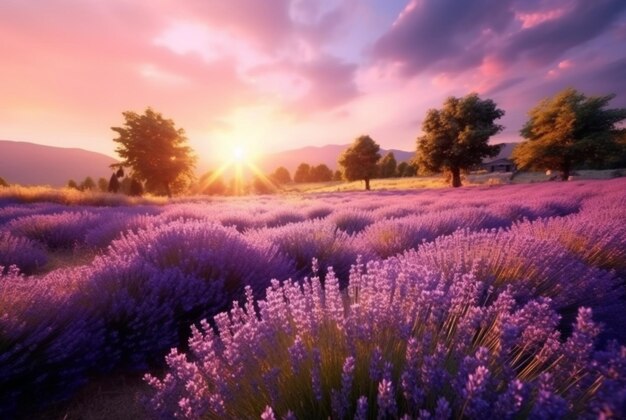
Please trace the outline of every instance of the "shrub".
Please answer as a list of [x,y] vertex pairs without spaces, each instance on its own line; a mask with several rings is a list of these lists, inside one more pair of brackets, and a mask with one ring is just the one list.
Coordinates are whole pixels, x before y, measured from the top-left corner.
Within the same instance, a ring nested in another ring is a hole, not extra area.
[[65,211],[61,213],[46,215],[35,215],[23,217],[8,223],[6,228],[15,235],[22,236],[40,243],[51,249],[70,249],[76,246],[84,243],[85,235],[88,229],[98,221],[99,217],[94,213],[85,211],[79,212]]
[[84,269],[59,270],[40,278],[24,277],[16,271],[9,271],[3,275],[0,268],[0,418],[12,418],[17,408],[26,406],[35,411],[45,403],[69,397],[78,387],[86,382],[87,372],[94,368],[106,349],[102,347],[102,323],[97,317],[91,318],[86,315],[87,308],[82,304],[76,292],[84,278]]
[[371,212],[363,211],[355,209],[344,209],[346,210],[341,210],[334,213],[328,219],[335,224],[339,229],[349,234],[358,233],[374,222],[374,218]]
[[146,399],[156,418],[259,418],[386,418],[403,416],[449,418],[509,418],[526,415],[551,417],[597,415],[600,410],[620,416],[623,393],[610,395],[613,389],[624,389],[626,353],[618,348],[599,355],[594,350],[594,341],[599,330],[589,309],[580,308],[572,335],[565,340],[555,328],[560,317],[550,309],[550,299],[540,298],[520,305],[505,291],[486,306],[487,287],[473,275],[456,273],[446,278],[418,266],[410,273],[375,270],[371,272],[357,267],[352,273],[346,294],[340,291],[338,279],[329,271],[323,288],[318,278],[306,279],[303,284],[273,281],[264,301],[257,302],[258,314],[250,291],[246,303],[216,317],[217,332],[206,322],[193,329],[188,356],[173,349],[166,359],[169,369],[162,380],[147,374],[146,379],[154,391]]
[[7,232],[0,231],[0,266],[8,267],[14,265],[18,267],[20,271],[25,273],[30,274],[42,268],[47,263],[47,257],[45,252],[40,245],[26,238],[14,236]]
[[[532,236],[518,228],[516,231],[491,231],[471,232],[467,230],[457,232],[450,236],[438,238],[433,242],[420,246],[417,251],[410,251],[397,259],[398,264],[405,268],[417,263],[445,273],[453,273],[458,270],[475,270],[478,277],[496,290],[510,287],[516,298],[525,301],[541,296],[551,297],[554,306],[568,321],[572,321],[578,308],[582,306],[591,307],[599,318],[611,327],[611,333],[623,336],[619,314],[626,310],[624,303],[624,291],[621,285],[623,281],[610,272],[587,265],[552,238],[540,239]],[[535,221],[524,226],[533,226]]]
[[178,221],[134,233],[130,231],[120,239],[113,241],[106,255],[94,259],[90,280],[84,291],[85,299],[93,303],[95,316],[104,320],[107,337],[108,355],[116,364],[120,358],[122,364],[138,369],[158,356],[160,352],[180,342],[186,337],[188,325],[225,309],[231,300],[239,298],[247,285],[257,292],[262,291],[273,276],[286,277],[293,273],[289,263],[271,243],[250,241],[231,228],[191,221]]
[[356,260],[359,254],[365,253],[369,256],[368,251],[359,247],[355,239],[346,233],[338,229],[331,223],[326,220],[315,219],[298,223],[294,223],[274,228],[266,228],[248,232],[247,236],[259,242],[270,241],[285,255],[292,260],[300,275],[304,276],[311,273],[310,263],[314,257],[319,261],[320,267],[332,267],[345,284],[351,266]]
[[410,216],[402,218],[377,221],[363,230],[358,236],[362,248],[373,250],[376,255],[382,258],[386,258],[416,247],[425,242],[429,242],[440,236],[451,234],[458,229],[465,228],[475,230],[487,228],[494,228],[507,225],[508,221],[484,210],[473,208],[464,208],[455,210],[449,210],[429,213],[418,216]]

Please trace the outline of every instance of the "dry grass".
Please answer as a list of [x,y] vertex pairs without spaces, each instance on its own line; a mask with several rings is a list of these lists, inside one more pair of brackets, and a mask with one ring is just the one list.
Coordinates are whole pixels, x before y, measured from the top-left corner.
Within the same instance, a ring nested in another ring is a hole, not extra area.
[[44,265],[38,273],[46,273],[57,269],[73,267],[86,265],[93,261],[98,252],[96,249],[80,248],[76,249],[61,249],[47,252],[48,261],[45,266]]
[[43,202],[48,202],[61,204],[74,205],[113,206],[144,204],[167,204],[168,198],[154,196],[132,197],[120,194],[107,193],[96,191],[81,191],[69,188],[55,188],[47,186],[24,186],[14,185],[8,187],[0,188],[0,200],[6,200],[15,201],[20,203]]
[[[439,188],[447,186],[442,177],[412,177],[410,178],[402,178],[374,179],[370,181],[370,186],[372,190],[418,189],[425,188]],[[344,182],[342,181],[333,181],[324,183],[313,183],[291,184],[284,189],[284,193],[322,193],[333,192],[356,191],[364,190],[365,186],[363,181]]]
[[[0,187],[0,201],[4,200],[22,203],[39,202],[48,202],[71,205],[116,206],[133,205],[161,205],[172,203],[195,201],[219,200],[223,197],[216,196],[182,196],[171,199],[148,195],[141,197],[131,197],[120,194],[115,194],[89,191],[85,192],[67,188],[55,188],[43,186],[28,187],[20,186]],[[467,175],[463,181],[463,186],[480,185],[494,185],[531,183],[549,181],[550,177],[542,172],[520,172],[511,181],[511,173],[484,173]],[[449,185],[441,175],[403,178],[376,179],[370,180],[371,190],[397,190],[435,188],[443,188]],[[346,182],[340,181],[332,181],[321,183],[313,183],[289,184],[282,187],[277,193],[282,194],[324,193],[332,192],[359,191],[365,190],[363,181]],[[585,170],[577,171],[573,179],[609,179],[626,173],[626,169],[618,170]]]

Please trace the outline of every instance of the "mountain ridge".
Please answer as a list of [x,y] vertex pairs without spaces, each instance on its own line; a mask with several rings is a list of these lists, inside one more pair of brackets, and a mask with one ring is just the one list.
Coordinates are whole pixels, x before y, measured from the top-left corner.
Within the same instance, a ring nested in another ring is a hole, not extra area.
[[96,181],[101,177],[108,178],[112,172],[108,165],[118,162],[113,158],[104,154],[80,148],[68,148],[45,145],[23,141],[0,140],[0,176],[10,184],[18,184],[27,186],[34,185],[47,185],[55,187],[65,186],[70,179],[80,182],[89,175]]

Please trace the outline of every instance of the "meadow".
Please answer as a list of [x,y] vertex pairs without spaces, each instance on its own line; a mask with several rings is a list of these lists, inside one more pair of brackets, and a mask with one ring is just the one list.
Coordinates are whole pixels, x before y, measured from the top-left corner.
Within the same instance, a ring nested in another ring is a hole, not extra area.
[[422,189],[332,192],[268,196],[166,200],[137,199],[130,202],[108,195],[67,197],[49,192],[49,198],[0,195],[0,418],[36,413],[52,403],[68,399],[96,377],[124,373],[145,373],[149,390],[138,397],[153,418],[395,418],[436,418],[608,416],[623,417],[626,398],[626,299],[626,179],[481,186],[456,189]]

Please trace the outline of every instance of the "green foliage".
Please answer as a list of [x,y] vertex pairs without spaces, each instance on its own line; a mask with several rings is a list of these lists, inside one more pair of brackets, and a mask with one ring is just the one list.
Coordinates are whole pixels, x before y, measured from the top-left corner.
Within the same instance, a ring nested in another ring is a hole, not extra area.
[[96,185],[94,181],[91,177],[87,176],[80,185],[79,188],[82,191],[89,191],[94,190],[96,189]]
[[389,152],[379,160],[378,165],[379,174],[378,174],[380,178],[392,178],[398,176],[397,166],[397,162],[393,153],[394,152]]
[[324,164],[320,164],[311,168],[309,175],[310,182],[330,182],[333,178],[333,172],[328,166]]
[[489,138],[502,130],[503,126],[493,123],[504,115],[504,111],[497,108],[496,103],[489,99],[481,100],[476,93],[472,93],[462,98],[450,97],[446,100],[442,109],[430,109],[422,125],[423,135],[418,138],[416,161],[420,168],[431,172],[449,171],[452,176],[452,186],[457,187],[461,186],[460,174],[462,170],[467,170],[474,166],[479,165],[485,157],[491,157],[497,155],[500,147],[488,145]]
[[619,153],[621,148],[619,138],[620,132],[615,126],[626,117],[626,109],[606,109],[607,105],[616,96],[612,94],[594,97],[588,97],[574,89],[568,88],[545,100],[529,111],[529,119],[520,133],[526,140],[514,149],[513,158],[519,168],[552,169],[559,170],[563,179],[567,179],[572,169],[578,165],[587,164],[597,167]]
[[111,127],[119,136],[112,141],[118,143],[116,151],[122,159],[121,166],[132,168],[134,177],[141,181],[145,181],[146,191],[159,195],[171,195],[185,190],[193,178],[193,171],[196,159],[187,143],[186,137],[183,129],[177,129],[171,119],[166,119],[159,113],[147,108],[144,114],[138,114],[132,111],[122,112],[125,120],[123,127]]
[[108,181],[105,179],[107,178],[100,177],[97,182],[98,190],[101,192],[107,192],[108,190]]
[[379,151],[380,147],[369,135],[364,135],[357,138],[354,142],[339,158],[338,164],[343,167],[343,174],[346,179],[350,181],[361,180],[365,181],[365,185],[366,191],[370,189],[369,181],[377,174],[377,163],[380,158]]
[[310,165],[305,163],[301,163],[298,167],[294,175],[294,182],[299,183],[309,182],[310,178],[310,173],[311,169]]
[[1,177],[0,178],[0,187],[9,187],[9,185],[7,181]]
[[130,196],[141,196],[143,195],[144,189],[142,183],[137,179],[133,177],[130,182],[129,193]]
[[120,183],[119,183],[117,175],[113,172],[109,181],[107,190],[112,193],[116,193],[119,191],[120,187]]
[[286,184],[291,183],[291,177],[289,171],[284,167],[283,166],[276,168],[276,169],[270,176],[271,179],[278,184]]
[[417,172],[417,168],[415,164],[406,162],[400,162],[397,167],[397,176],[400,177],[411,177],[415,176]]

